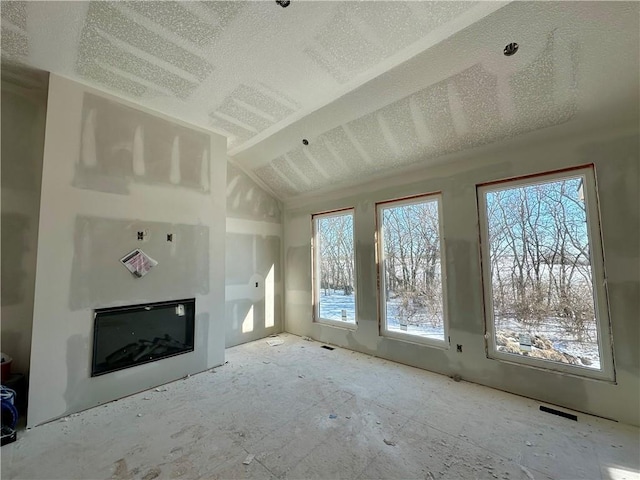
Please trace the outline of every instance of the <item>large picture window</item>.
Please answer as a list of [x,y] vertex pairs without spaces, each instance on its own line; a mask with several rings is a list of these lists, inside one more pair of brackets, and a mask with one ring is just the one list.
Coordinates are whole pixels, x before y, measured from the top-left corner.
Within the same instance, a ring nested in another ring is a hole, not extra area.
[[440,195],[435,194],[396,201],[385,202],[377,204],[378,227],[378,257],[380,284],[380,296],[381,330],[383,335],[408,340],[443,345],[447,339],[445,294],[443,285],[444,269],[440,214]]
[[353,208],[324,214],[317,214],[312,217],[314,234],[313,239],[313,281],[314,315],[316,321],[331,323],[347,326],[354,326],[356,322],[356,297],[354,259],[354,221]]
[[516,180],[478,186],[487,327],[490,356],[559,370],[592,376],[613,379],[613,368],[599,221],[594,172],[590,167]]

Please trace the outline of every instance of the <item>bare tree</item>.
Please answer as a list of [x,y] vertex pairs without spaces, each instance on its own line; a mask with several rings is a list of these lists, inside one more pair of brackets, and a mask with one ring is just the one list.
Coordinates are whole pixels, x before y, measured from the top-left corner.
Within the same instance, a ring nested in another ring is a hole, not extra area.
[[559,323],[581,340],[588,337],[595,325],[595,315],[592,292],[592,282],[586,221],[585,205],[578,197],[579,179],[568,179],[487,193],[487,212],[494,305],[496,316],[504,318],[513,318],[532,329],[551,322]]
[[387,299],[398,298],[397,312],[401,323],[413,323],[420,324],[429,321],[435,326],[442,323],[442,290],[440,274],[440,243],[438,205],[435,201],[422,202],[388,207],[383,210],[383,236],[384,270]]
[[354,280],[354,258],[353,235],[353,218],[350,214],[321,218],[318,224],[318,237],[320,253],[320,283],[326,294],[331,290],[342,290],[345,295],[353,294]]

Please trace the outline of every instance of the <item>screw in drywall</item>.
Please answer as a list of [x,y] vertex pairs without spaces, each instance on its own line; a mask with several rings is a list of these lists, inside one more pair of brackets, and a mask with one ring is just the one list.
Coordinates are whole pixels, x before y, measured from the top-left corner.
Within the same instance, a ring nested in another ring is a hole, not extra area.
[[258,285],[258,282],[255,282],[255,286],[257,289]]
[[457,344],[457,351],[458,353],[462,353],[462,346],[461,344]]
[[304,138],[306,139],[302,139],[303,146],[304,144],[306,147],[309,143],[308,139]]
[[172,242],[173,240],[173,234],[169,233],[168,235],[167,233],[167,242]]
[[282,7],[285,8],[289,6],[290,4],[290,0],[276,0],[276,3]]
[[144,240],[144,232],[142,231],[138,231],[137,234],[137,240],[141,241]]

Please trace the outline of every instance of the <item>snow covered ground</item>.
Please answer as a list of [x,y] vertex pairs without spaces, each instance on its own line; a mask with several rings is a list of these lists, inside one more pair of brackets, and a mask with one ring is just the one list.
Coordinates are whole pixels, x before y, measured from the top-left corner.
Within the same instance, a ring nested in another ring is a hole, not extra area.
[[[589,359],[592,363],[587,367],[596,369],[600,369],[600,362],[599,351],[595,326],[589,332],[591,340],[580,341],[571,334],[566,332],[556,320],[550,319],[534,329],[530,329],[514,319],[499,319],[496,324],[496,330],[516,332],[542,336],[550,340],[557,351],[577,357]],[[444,340],[444,330],[442,322],[431,322],[426,315],[416,315],[406,330],[402,329],[399,322],[398,310],[400,299],[391,299],[386,303],[387,327],[390,330],[433,339]],[[342,315],[344,310],[346,317],[346,322],[355,323],[355,294],[345,296],[341,290],[329,290],[327,295],[323,289],[320,296],[320,314],[321,318],[339,321],[345,321]]]
[[[444,331],[442,321],[438,322],[435,326],[423,315],[418,314],[412,321],[412,324],[407,326],[407,330],[402,330],[398,319],[399,317],[397,313],[400,302],[398,299],[393,299],[387,302],[387,325],[389,330],[396,331],[433,339],[444,340]],[[327,295],[323,289],[320,295],[320,317],[324,319],[344,321],[342,314],[344,310],[346,314],[346,322],[355,322],[355,295],[344,295],[341,290],[329,290]]]
[[507,331],[512,331],[518,333],[529,333],[532,335],[538,335],[547,338],[553,343],[553,347],[560,352],[581,358],[585,358],[593,362],[589,365],[583,365],[589,368],[600,369],[600,360],[597,336],[597,331],[594,324],[589,331],[590,340],[579,341],[574,335],[565,331],[556,319],[551,318],[534,329],[523,325],[515,319],[510,318],[504,319],[505,318],[496,320],[496,330]]
[[401,328],[399,320],[398,310],[400,303],[400,299],[392,299],[386,302],[386,312],[387,326],[388,330],[401,332],[405,333],[444,341],[444,329],[442,319],[432,321],[428,319],[426,313],[423,314],[419,313],[411,320],[411,324],[408,324],[405,331]]
[[320,318],[339,321],[344,321],[343,312],[344,311],[346,315],[346,322],[355,323],[355,294],[348,295],[344,295],[343,291],[339,290],[328,290],[329,294],[325,294],[325,290],[323,289],[320,294],[319,308]]

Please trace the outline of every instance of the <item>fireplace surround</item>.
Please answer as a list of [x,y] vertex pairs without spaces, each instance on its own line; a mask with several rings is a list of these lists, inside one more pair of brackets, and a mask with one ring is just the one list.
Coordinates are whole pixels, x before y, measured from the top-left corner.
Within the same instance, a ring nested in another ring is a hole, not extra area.
[[94,318],[93,355],[91,377],[97,376],[193,351],[194,347],[195,299],[188,299],[100,309],[95,309]]

